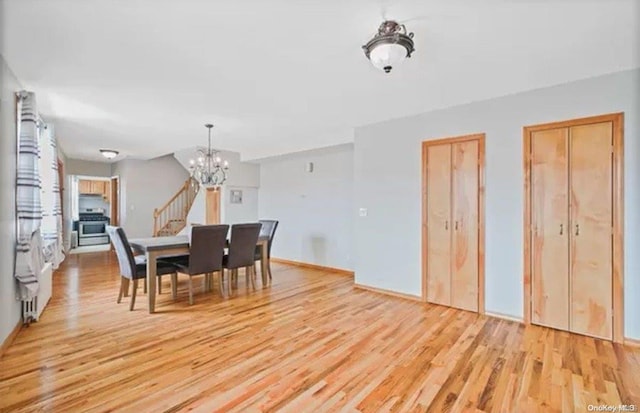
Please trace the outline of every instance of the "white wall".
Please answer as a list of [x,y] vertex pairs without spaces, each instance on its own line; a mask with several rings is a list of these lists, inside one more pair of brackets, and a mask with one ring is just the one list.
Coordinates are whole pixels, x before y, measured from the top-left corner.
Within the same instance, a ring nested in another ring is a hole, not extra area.
[[20,302],[15,300],[16,286],[14,276],[16,223],[15,218],[15,190],[16,168],[16,110],[14,93],[22,89],[21,85],[8,67],[2,56],[0,55],[0,191],[0,239],[4,240],[0,244],[0,344],[2,344],[21,319]]
[[428,139],[484,132],[486,138],[486,311],[523,318],[523,207],[522,126],[616,112],[625,112],[625,327],[627,336],[640,339],[640,205],[640,70],[634,70],[427,113],[358,128],[355,140],[355,169],[356,207],[368,207],[368,216],[356,219],[356,283],[416,295],[421,294],[421,142]]
[[[221,222],[230,225],[238,223],[256,222],[258,219],[258,189],[246,187],[228,187],[224,185],[221,196]],[[204,224],[206,221],[206,194],[204,190],[200,190],[196,196],[187,217],[187,227],[179,233],[184,234],[188,233],[188,228],[190,224]],[[231,204],[229,194],[232,189],[239,189],[243,191],[243,200],[242,204]]]
[[[245,162],[240,161],[240,154],[236,152],[222,151],[221,157],[229,162],[229,169],[226,181],[222,188],[221,201],[221,222],[228,224],[247,222],[255,222],[258,218],[258,188],[260,184],[260,164]],[[192,209],[188,218],[188,222],[201,223],[205,222],[206,201],[204,196],[198,196],[195,200]],[[189,168],[189,160],[195,158],[196,147],[175,152],[174,156],[187,171]],[[243,204],[230,204],[230,190],[241,190],[243,194]]]
[[181,187],[189,175],[173,156],[168,155],[150,160],[123,160],[114,164],[110,174],[120,176],[120,224],[130,238],[141,237],[149,237],[153,235],[153,209],[163,206]]
[[81,160],[68,158],[64,168],[67,175],[80,175],[92,177],[104,177],[106,178],[111,177],[112,168],[112,164],[107,162],[100,162]]
[[[256,222],[259,218],[259,201],[258,188],[253,187],[233,186],[229,186],[225,184],[222,189],[221,200],[222,204],[221,215],[224,223],[229,224],[252,222]],[[238,190],[242,191],[242,203],[231,203],[231,190]]]
[[81,211],[85,209],[104,209],[107,215],[110,214],[110,202],[106,201],[104,197],[97,195],[80,195],[79,198],[78,208]]
[[178,234],[186,234],[189,232],[189,228],[191,224],[199,224],[201,225],[206,223],[206,194],[204,190],[199,190],[195,197],[191,208],[188,213],[185,228]]
[[[345,269],[353,269],[353,226],[354,216],[353,193],[353,145],[349,144],[335,147],[305,152],[263,161],[260,168],[259,215],[261,219],[275,219],[280,221],[271,253],[274,257]],[[315,168],[311,174],[305,171],[306,162],[313,162]]]

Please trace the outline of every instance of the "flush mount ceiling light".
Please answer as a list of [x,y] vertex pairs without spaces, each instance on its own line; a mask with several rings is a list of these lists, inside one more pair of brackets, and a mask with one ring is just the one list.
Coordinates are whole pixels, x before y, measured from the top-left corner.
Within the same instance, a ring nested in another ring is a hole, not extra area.
[[100,149],[100,153],[106,158],[108,159],[112,159],[116,157],[119,153],[118,151],[107,149]]
[[413,33],[407,33],[405,26],[395,21],[387,20],[382,23],[379,27],[378,32],[369,42],[362,47],[367,57],[375,67],[389,73],[393,67],[402,62],[405,58],[409,58],[414,51]]

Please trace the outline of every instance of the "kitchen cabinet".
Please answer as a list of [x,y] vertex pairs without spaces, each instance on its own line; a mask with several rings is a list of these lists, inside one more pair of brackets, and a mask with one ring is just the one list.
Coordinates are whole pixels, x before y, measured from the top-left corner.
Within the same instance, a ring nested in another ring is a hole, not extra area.
[[89,180],[81,179],[78,186],[80,195],[100,195],[108,200],[109,198],[110,186],[108,181],[94,180]]

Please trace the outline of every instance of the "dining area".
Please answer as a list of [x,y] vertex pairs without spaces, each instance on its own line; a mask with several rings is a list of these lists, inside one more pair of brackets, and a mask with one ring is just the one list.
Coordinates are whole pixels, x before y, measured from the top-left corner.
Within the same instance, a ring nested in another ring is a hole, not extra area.
[[140,283],[147,296],[147,306],[149,314],[156,312],[156,298],[162,291],[162,277],[169,276],[171,281],[171,296],[174,301],[178,298],[178,277],[187,277],[189,304],[194,304],[196,289],[194,278],[201,280],[199,291],[210,292],[217,288],[222,298],[233,298],[238,288],[240,271],[245,274],[245,287],[249,290],[257,290],[259,266],[261,288],[269,288],[272,278],[270,260],[271,248],[278,224],[278,220],[261,220],[257,222],[234,224],[190,225],[186,234],[180,235],[128,239],[123,227],[108,226],[107,231],[117,257],[120,273],[120,287],[117,299],[117,304],[130,295],[129,309],[133,312]]

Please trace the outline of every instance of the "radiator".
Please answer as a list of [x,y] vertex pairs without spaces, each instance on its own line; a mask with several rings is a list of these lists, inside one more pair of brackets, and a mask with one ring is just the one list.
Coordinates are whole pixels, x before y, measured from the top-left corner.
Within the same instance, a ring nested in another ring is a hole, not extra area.
[[39,279],[39,291],[37,297],[27,301],[22,301],[22,314],[25,325],[33,321],[38,321],[38,320],[51,297],[52,293],[52,263],[46,263],[41,272]]

